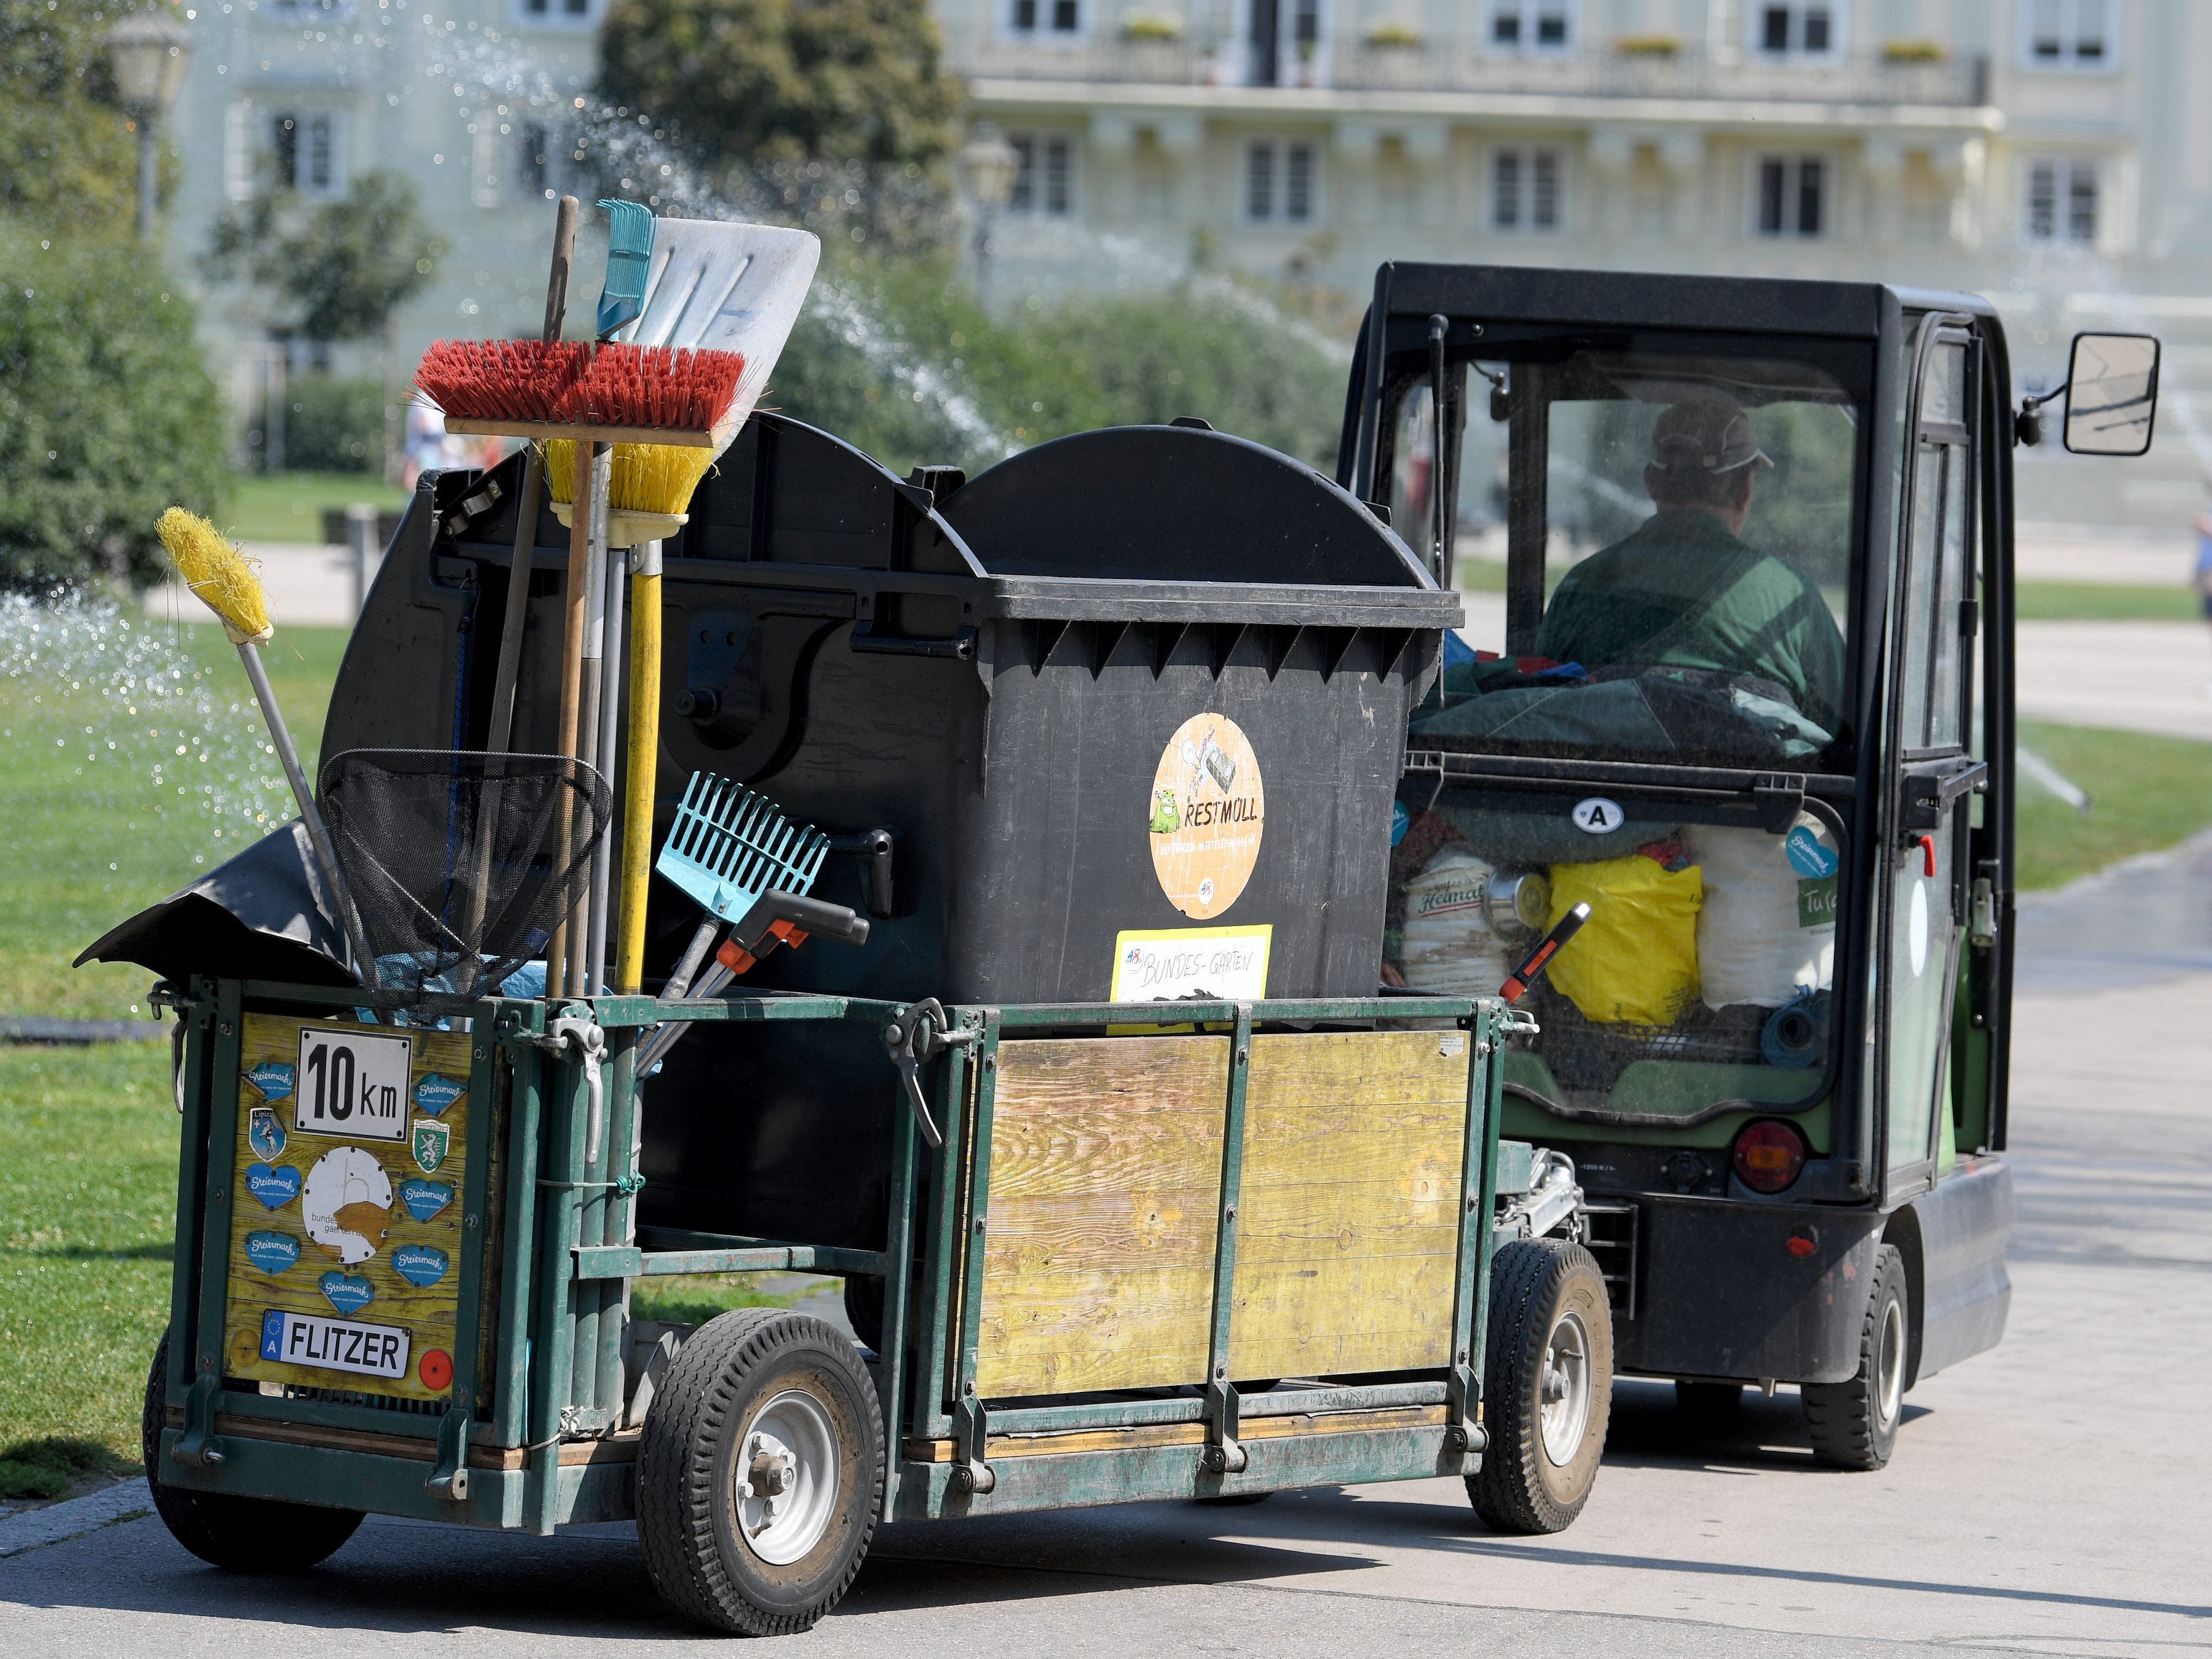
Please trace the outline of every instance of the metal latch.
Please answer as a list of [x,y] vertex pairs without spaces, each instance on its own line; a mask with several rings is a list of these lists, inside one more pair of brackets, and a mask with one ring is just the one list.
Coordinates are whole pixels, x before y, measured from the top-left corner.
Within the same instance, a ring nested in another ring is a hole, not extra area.
[[882,1034],[889,1055],[898,1072],[907,1099],[925,1141],[933,1150],[943,1147],[943,1137],[930,1112],[917,1075],[920,1065],[949,1048],[972,1045],[981,1034],[972,1029],[951,1027],[945,1010],[935,998],[924,998],[887,1023]]
[[1974,878],[1972,887],[1968,938],[1971,945],[1978,948],[1990,948],[1996,944],[1997,934],[1993,884],[1988,877]]
[[587,1164],[598,1161],[604,1119],[604,1096],[601,1061],[605,1053],[605,1033],[591,1018],[583,1016],[564,1015],[556,1018],[546,1033],[530,1039],[546,1052],[558,1055],[574,1048],[581,1060],[589,1101],[586,1157]]

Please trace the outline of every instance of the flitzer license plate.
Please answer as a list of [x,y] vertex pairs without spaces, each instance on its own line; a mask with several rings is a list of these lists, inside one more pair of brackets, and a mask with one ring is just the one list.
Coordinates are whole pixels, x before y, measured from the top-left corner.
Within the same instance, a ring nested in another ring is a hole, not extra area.
[[404,1328],[325,1318],[271,1309],[264,1316],[260,1349],[262,1359],[394,1379],[406,1376],[410,1334]]
[[294,1129],[306,1134],[401,1141],[408,1139],[411,1044],[407,1037],[362,1035],[357,1028],[304,1025],[300,1031]]

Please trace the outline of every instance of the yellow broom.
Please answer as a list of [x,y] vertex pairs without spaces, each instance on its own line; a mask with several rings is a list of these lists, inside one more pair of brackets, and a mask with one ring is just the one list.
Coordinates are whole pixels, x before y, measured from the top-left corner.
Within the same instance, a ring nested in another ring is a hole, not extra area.
[[277,705],[257,647],[273,635],[260,581],[246,556],[205,519],[173,507],[157,520],[156,531],[185,584],[219,617],[240,653],[310,836],[311,845],[354,958],[355,972],[364,984],[376,984],[376,968],[327,832]]
[[[660,539],[685,523],[690,498],[715,458],[707,448],[684,446],[618,443],[613,447],[608,500],[609,539],[615,545],[644,545],[634,566],[630,595],[629,699],[618,919],[614,990],[633,995],[641,989],[647,899],[651,871],[653,799],[659,756],[659,714],[662,647]],[[556,507],[574,497],[574,444],[568,440],[548,441],[545,468]]]

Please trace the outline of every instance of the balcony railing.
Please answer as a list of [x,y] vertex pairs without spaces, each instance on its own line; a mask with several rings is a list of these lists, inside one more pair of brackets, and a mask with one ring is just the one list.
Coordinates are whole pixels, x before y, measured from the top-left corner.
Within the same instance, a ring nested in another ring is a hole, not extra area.
[[1413,45],[1373,45],[1356,36],[1328,40],[1310,50],[1285,49],[1270,60],[1243,41],[1212,44],[1188,40],[1111,40],[1064,46],[998,39],[955,43],[954,67],[970,77],[1122,84],[1261,86],[1414,92],[1458,92],[1604,97],[1972,106],[1986,101],[1987,62],[1977,54],[1929,59],[1864,53],[1819,59],[1771,59],[1753,53],[1728,63],[1688,50],[1668,54],[1627,53],[1597,46],[1560,58],[1490,56],[1464,39],[1437,39]]

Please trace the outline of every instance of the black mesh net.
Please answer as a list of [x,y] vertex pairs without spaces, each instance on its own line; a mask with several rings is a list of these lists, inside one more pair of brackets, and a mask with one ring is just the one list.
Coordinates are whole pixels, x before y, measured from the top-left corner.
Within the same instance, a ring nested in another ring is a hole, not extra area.
[[579,896],[611,817],[611,796],[606,781],[590,766],[568,757],[404,750],[353,750],[333,757],[320,771],[319,803],[385,989],[400,991],[419,1007],[449,1011],[498,990],[520,964],[542,955],[553,928]]

